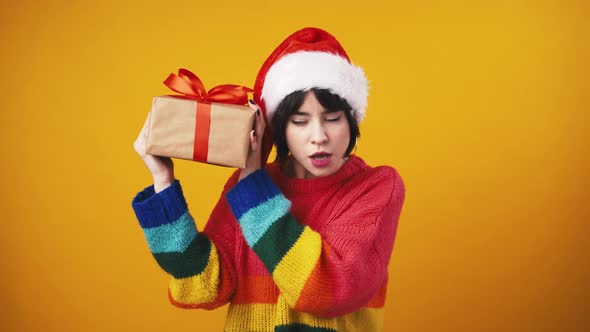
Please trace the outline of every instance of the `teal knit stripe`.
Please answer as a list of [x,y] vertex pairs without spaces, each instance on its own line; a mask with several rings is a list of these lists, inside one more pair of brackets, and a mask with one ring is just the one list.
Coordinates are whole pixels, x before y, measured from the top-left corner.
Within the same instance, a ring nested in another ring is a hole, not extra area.
[[161,268],[173,276],[174,278],[179,279],[194,276],[199,274],[204,270],[207,265],[211,252],[212,245],[209,239],[204,234],[199,233],[192,241],[184,252],[162,253],[157,253],[153,255]]
[[240,217],[239,221],[243,231],[244,236],[249,246],[253,247],[259,240],[273,223],[288,213],[291,205],[290,201],[285,198],[281,193],[273,197],[250,209]]
[[295,323],[291,324],[276,326],[274,330],[276,332],[336,332],[336,330],[329,328],[317,327],[313,327],[305,324],[299,323]]
[[197,232],[194,220],[187,210],[179,219],[169,224],[164,224],[157,227],[143,229],[146,239],[152,253],[184,252],[197,235]]
[[282,259],[293,246],[304,230],[304,226],[298,223],[290,212],[275,222],[264,234],[256,244],[256,245],[252,247],[271,274]]

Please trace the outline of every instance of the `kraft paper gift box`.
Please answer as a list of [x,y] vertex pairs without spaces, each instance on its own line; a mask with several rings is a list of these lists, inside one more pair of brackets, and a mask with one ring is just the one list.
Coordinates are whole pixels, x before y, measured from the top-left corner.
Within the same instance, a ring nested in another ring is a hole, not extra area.
[[163,83],[169,88],[181,95],[154,97],[149,117],[146,150],[147,154],[191,160],[222,166],[245,168],[250,144],[250,133],[253,128],[255,113],[251,108],[243,105],[247,103],[247,93],[253,90],[243,86],[230,84],[220,85],[207,91],[202,82],[195,74],[185,68],[180,68],[177,74],[171,73]]
[[206,102],[170,96],[154,97],[150,114],[146,151],[149,154],[197,161],[215,165],[241,168],[245,168],[250,144],[250,133],[253,128],[256,112],[247,106],[212,102]]

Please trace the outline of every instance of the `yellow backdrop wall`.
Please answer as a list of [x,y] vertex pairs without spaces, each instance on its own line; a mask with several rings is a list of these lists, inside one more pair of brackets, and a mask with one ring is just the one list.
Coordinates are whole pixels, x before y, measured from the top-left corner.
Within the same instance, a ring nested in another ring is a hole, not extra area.
[[[258,68],[275,46],[293,31],[306,26],[323,27],[339,38],[354,62],[364,68],[371,84],[369,104],[357,153],[369,163],[394,165],[405,179],[407,194],[391,264],[385,324],[385,331],[580,331],[590,329],[587,313],[589,293],[588,245],[589,127],[583,114],[589,112],[589,9],[586,1],[388,1],[247,1],[36,1],[2,1],[0,7],[0,57],[2,102],[0,140],[1,154],[0,247],[2,254],[0,331],[221,331],[227,307],[213,312],[177,309],[168,303],[166,292],[168,277],[159,270],[148,249],[129,203],[135,194],[150,183],[150,176],[131,146],[155,96],[169,93],[161,82],[170,72],[185,66],[202,77],[207,87],[228,82],[252,86]],[[176,161],[176,175],[182,181],[191,210],[201,229],[232,169]]]

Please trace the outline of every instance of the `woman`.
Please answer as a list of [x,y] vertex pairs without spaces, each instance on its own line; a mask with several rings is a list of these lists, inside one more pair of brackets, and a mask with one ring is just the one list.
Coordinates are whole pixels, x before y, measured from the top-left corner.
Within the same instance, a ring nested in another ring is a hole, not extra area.
[[[249,105],[257,111],[256,124],[250,138],[251,147],[246,168],[237,171],[229,178],[203,232],[197,231],[184,199],[179,181],[174,178],[172,160],[145,154],[145,125],[134,146],[153,176],[155,183],[138,194],[132,203],[153,255],[161,267],[172,276],[168,293],[170,301],[179,307],[212,309],[230,303],[225,331],[380,331],[388,277],[387,270],[405,194],[403,181],[395,169],[387,166],[369,167],[361,158],[350,154],[359,135],[358,123],[364,118],[368,86],[363,71],[350,63],[345,51],[334,37],[321,29],[307,28],[293,33],[272,53],[260,70],[254,88],[254,100]],[[272,141],[277,149],[277,161],[266,164]]]

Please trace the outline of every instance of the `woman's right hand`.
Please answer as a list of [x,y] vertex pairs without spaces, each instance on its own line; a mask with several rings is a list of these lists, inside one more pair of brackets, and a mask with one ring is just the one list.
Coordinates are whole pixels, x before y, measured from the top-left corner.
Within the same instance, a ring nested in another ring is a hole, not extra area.
[[146,153],[147,132],[149,121],[149,113],[148,116],[141,131],[134,144],[134,149],[142,159],[153,177],[155,193],[158,193],[172,184],[174,180],[174,167],[172,159],[168,157],[163,157],[151,155]]

